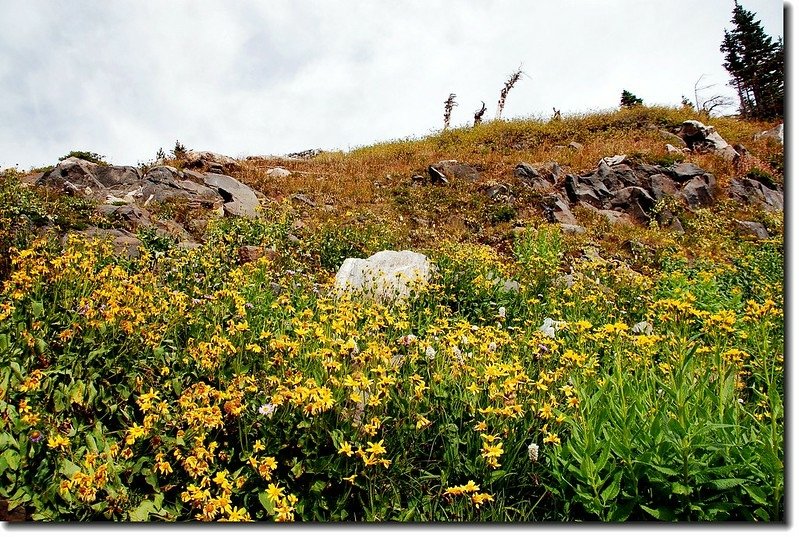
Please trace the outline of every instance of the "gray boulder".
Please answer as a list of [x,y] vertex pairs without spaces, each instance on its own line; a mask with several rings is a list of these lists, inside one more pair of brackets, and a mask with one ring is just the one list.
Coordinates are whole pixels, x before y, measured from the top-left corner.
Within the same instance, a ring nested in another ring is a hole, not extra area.
[[708,126],[696,120],[690,120],[684,122],[681,126],[678,134],[684,141],[689,149],[696,151],[709,151],[714,152],[731,161],[738,157],[738,154],[733,147],[729,144],[718,134],[713,126]]
[[638,221],[644,222],[648,221],[651,216],[655,201],[646,190],[640,187],[630,186],[618,190],[610,202],[610,207],[620,210],[628,214]]
[[479,172],[475,167],[453,160],[445,160],[434,164],[428,167],[428,172],[431,178],[431,182],[435,184],[445,184],[453,180],[472,182],[478,180],[480,176]]
[[233,216],[252,217],[256,217],[260,207],[260,203],[255,192],[248,186],[229,176],[219,174],[209,173],[204,176],[204,181],[205,185],[217,191],[224,200],[224,207],[225,213]]
[[347,292],[381,302],[408,299],[415,282],[428,283],[432,274],[432,265],[425,255],[409,251],[387,251],[379,252],[366,259],[349,258],[345,260],[336,274],[334,288],[339,296]]
[[658,201],[666,197],[676,197],[678,193],[678,187],[674,180],[664,174],[657,174],[650,177],[650,190],[654,199]]
[[69,235],[76,235],[91,238],[99,238],[105,240],[110,240],[113,245],[116,254],[124,257],[133,258],[138,258],[140,254],[140,250],[143,244],[135,235],[128,231],[116,229],[102,229],[95,227],[90,227],[81,231],[71,232],[64,236],[64,242]]
[[728,192],[730,197],[744,203],[757,205],[769,212],[779,211],[783,211],[784,203],[784,196],[782,192],[770,188],[761,182],[750,178],[736,178],[731,181]]
[[74,157],[69,157],[59,162],[53,169],[46,173],[37,181],[37,185],[44,185],[55,188],[61,188],[71,194],[86,193],[86,188],[89,187],[89,194],[96,190],[101,190],[104,185],[97,180],[94,172],[99,166],[91,162]]
[[291,176],[291,172],[285,168],[279,167],[269,168],[266,173],[267,176],[271,178],[285,178]]
[[680,192],[683,198],[690,208],[709,205],[713,202],[715,195],[715,182],[711,183],[705,178],[697,176],[684,184]]
[[678,181],[683,182],[692,179],[693,177],[707,174],[704,170],[692,163],[679,163],[673,165],[668,168],[668,171],[672,177]]
[[546,197],[542,200],[545,218],[551,223],[556,223],[573,225],[577,225],[578,223],[569,206],[568,202],[559,194],[554,194]]
[[758,239],[769,239],[769,234],[765,227],[762,223],[750,221],[741,221],[736,219],[735,222],[740,232],[744,235],[752,236]]
[[778,141],[782,146],[784,143],[784,125],[785,124],[781,123],[770,130],[763,131],[755,135],[755,140],[766,139],[772,139]]

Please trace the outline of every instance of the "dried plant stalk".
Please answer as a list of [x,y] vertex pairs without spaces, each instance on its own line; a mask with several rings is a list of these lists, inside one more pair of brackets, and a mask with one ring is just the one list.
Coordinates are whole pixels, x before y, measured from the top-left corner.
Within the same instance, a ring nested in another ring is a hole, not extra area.
[[475,112],[474,117],[474,124],[475,126],[481,123],[482,121],[482,117],[486,111],[487,109],[484,101],[481,101],[481,108]]
[[497,119],[500,119],[504,108],[507,96],[509,92],[519,80],[524,73],[522,72],[521,67],[512,73],[502,89],[498,103],[497,116],[496,114]]
[[452,109],[458,104],[455,102],[456,94],[451,93],[448,98],[444,103],[444,130],[448,129],[450,125],[450,120]]

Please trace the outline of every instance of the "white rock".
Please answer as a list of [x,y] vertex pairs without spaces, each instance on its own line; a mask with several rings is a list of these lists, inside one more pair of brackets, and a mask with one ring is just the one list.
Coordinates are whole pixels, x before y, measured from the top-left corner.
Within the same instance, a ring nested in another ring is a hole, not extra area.
[[612,166],[620,164],[624,162],[627,157],[624,155],[616,155],[611,157],[605,157],[600,160],[600,164],[604,163],[608,166]]
[[679,134],[685,140],[689,147],[696,144],[706,147],[729,160],[733,160],[738,154],[733,147],[729,144],[718,134],[713,126],[707,126],[696,120],[688,120],[681,125]]
[[758,140],[762,138],[772,138],[779,141],[780,143],[784,145],[784,124],[782,123],[777,126],[773,128],[759,133],[754,136],[755,140]]
[[427,257],[421,254],[410,251],[388,251],[380,251],[367,259],[349,258],[345,260],[336,275],[334,288],[339,296],[347,292],[373,299],[382,302],[406,299],[409,295],[415,283],[428,283],[432,273],[432,267]]
[[269,168],[266,173],[268,177],[275,178],[283,178],[288,177],[292,174],[290,171],[284,168],[280,167],[276,167],[274,168]]

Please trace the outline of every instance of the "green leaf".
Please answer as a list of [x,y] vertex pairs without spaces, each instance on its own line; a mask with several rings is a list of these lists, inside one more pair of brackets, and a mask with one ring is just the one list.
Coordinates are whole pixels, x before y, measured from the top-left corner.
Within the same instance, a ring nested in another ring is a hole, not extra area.
[[63,475],[70,478],[77,472],[81,470],[81,468],[69,460],[65,459],[62,463],[61,471]]
[[159,490],[157,476],[155,472],[149,472],[147,476],[146,475],[145,480],[155,491]]
[[649,466],[663,474],[671,476],[676,476],[680,473],[671,468],[650,463],[645,463]]
[[311,487],[311,492],[320,493],[324,490],[327,484],[326,482],[321,480],[318,480],[314,482],[314,483]]
[[746,479],[738,478],[722,478],[709,481],[710,484],[718,490],[724,490],[748,483]]
[[149,515],[156,510],[153,502],[149,500],[145,500],[135,509],[129,512],[130,520],[133,522],[140,522],[149,521]]
[[686,495],[684,496],[690,495],[693,491],[692,487],[685,485],[681,483],[672,483],[672,493],[680,495]]
[[761,507],[761,508],[756,509],[754,513],[760,520],[765,521],[770,521],[770,517],[768,513]]
[[486,481],[486,484],[492,484],[496,482],[498,480],[506,476],[507,475],[507,471],[503,470],[496,470],[492,471],[489,477]]
[[7,450],[5,453],[4,458],[9,468],[15,471],[19,468],[19,452],[11,450]]
[[750,496],[757,504],[764,505],[769,505],[769,501],[767,500],[766,495],[761,488],[754,485],[746,484],[742,484],[742,487]]
[[662,507],[653,509],[648,507],[644,505],[641,505],[641,508],[656,519],[662,521],[673,521],[677,519],[673,511],[670,509]]
[[622,476],[621,472],[617,472],[610,484],[601,492],[601,496],[604,503],[606,504],[617,497],[620,491],[620,481]]
[[304,470],[303,466],[301,462],[297,462],[291,469],[291,471],[295,478],[299,478],[304,472]]
[[44,312],[44,308],[42,302],[32,302],[31,305],[31,311],[32,315],[34,318],[38,318],[42,316]]
[[263,491],[258,494],[259,501],[264,508],[270,516],[274,515],[275,510],[274,505],[271,499],[270,499],[265,491]]

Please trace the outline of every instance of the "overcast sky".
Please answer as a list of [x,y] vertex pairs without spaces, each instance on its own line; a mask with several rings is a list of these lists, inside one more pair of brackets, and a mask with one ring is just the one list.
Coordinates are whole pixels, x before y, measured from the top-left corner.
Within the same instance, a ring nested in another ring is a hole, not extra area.
[[[731,92],[719,49],[725,26],[729,29],[733,0],[722,0],[396,1],[195,1],[183,0],[87,1],[1,0],[0,9],[0,167],[51,165],[71,150],[94,151],[116,164],[135,164],[153,159],[161,146],[167,153],[178,139],[189,148],[237,156],[286,153],[310,148],[347,149],[379,141],[427,135],[442,127],[443,102],[450,92],[457,94],[452,126],[469,124],[482,99],[487,103],[486,119],[494,118],[499,92],[508,75],[521,65],[526,75],[510,93],[503,117],[549,117],[554,106],[565,114],[618,107],[621,89],[628,89],[649,104],[678,105],[682,94],[693,100],[694,82],[704,74],[703,82],[719,86],[709,91]],[[755,12],[769,35],[783,36],[783,3],[775,0],[741,0],[743,6]]]

